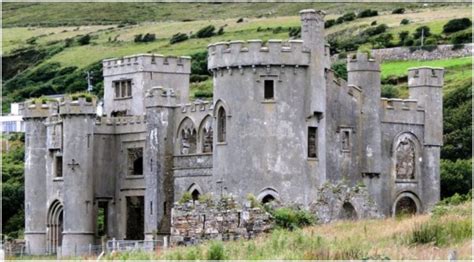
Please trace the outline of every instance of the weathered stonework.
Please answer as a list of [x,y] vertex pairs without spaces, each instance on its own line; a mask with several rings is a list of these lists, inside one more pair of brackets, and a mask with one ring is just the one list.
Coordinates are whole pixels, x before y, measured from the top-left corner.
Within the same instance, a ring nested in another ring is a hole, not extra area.
[[224,198],[217,201],[210,201],[202,203],[198,201],[192,201],[182,204],[175,204],[171,217],[172,222],[171,233],[171,243],[177,245],[196,243],[205,240],[215,239],[224,240],[228,240],[247,239],[264,232],[269,232],[273,227],[272,219],[269,213],[260,208],[252,208],[248,205],[241,206],[232,198]]
[[[324,12],[312,10],[301,10],[302,40],[270,40],[265,44],[260,40],[222,42],[208,45],[208,68],[213,78],[213,101],[189,101],[190,58],[144,54],[104,60],[104,115],[96,116],[96,101],[68,100],[53,104],[25,103],[24,112],[26,131],[25,160],[25,238],[29,254],[56,253],[60,246],[64,255],[70,255],[90,244],[100,243],[101,236],[97,228],[98,214],[103,214],[106,238],[140,240],[149,240],[169,235],[190,239],[238,238],[269,230],[268,217],[262,210],[239,207],[251,193],[262,203],[276,200],[285,205],[291,203],[307,209],[311,206],[321,221],[394,215],[399,212],[425,212],[431,209],[439,199],[439,166],[442,141],[442,103],[443,69],[427,67],[411,68],[408,72],[409,99],[381,99],[380,60],[363,54],[347,57],[348,81],[337,78],[331,68],[329,50],[324,38]],[[212,207],[200,204],[172,207],[187,191],[195,201],[203,194],[234,195],[236,209],[218,205]]]

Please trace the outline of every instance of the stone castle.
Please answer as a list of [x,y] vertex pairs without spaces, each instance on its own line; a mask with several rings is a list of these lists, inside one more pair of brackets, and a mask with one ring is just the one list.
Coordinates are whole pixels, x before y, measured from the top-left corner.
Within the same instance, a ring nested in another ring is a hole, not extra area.
[[[410,69],[408,73],[409,99],[381,99],[380,63],[366,54],[351,55],[347,60],[348,82],[336,77],[330,66],[329,46],[324,42],[324,12],[304,9],[301,13],[301,40],[270,40],[265,44],[260,40],[224,42],[208,45],[208,68],[213,78],[213,101],[189,101],[190,58],[144,54],[103,61],[104,91],[103,115],[97,116],[95,100],[65,98],[62,102],[53,103],[25,102],[24,117],[26,127],[25,170],[25,236],[31,254],[54,253],[61,247],[63,256],[73,254],[78,247],[100,242],[100,235],[118,239],[147,239],[169,234],[173,204],[189,191],[195,200],[202,194],[231,195],[238,201],[245,201],[247,194],[254,194],[260,202],[296,203],[309,207],[318,197],[318,191],[324,184],[345,181],[349,186],[363,185],[381,215],[390,216],[398,212],[423,212],[432,208],[439,199],[440,189],[439,166],[442,141],[442,101],[443,69],[424,67]],[[346,200],[331,207],[361,219],[365,204]],[[104,214],[102,233],[96,228],[98,213]]]

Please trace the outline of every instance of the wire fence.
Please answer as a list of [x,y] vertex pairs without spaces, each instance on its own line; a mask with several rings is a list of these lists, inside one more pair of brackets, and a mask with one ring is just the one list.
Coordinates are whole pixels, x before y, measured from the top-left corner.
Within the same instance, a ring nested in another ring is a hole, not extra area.
[[[67,256],[98,256],[103,253],[105,254],[113,252],[130,252],[141,251],[150,252],[165,248],[168,246],[168,238],[164,236],[163,240],[114,240],[116,239],[109,240],[102,245],[95,245],[89,244],[89,245],[59,246],[55,248],[55,252],[45,249],[43,254],[48,255],[56,255],[59,257],[64,256],[67,251]],[[32,254],[31,250],[27,244],[23,243],[13,243],[8,242],[0,244],[0,250],[2,250],[5,257],[21,257]]]

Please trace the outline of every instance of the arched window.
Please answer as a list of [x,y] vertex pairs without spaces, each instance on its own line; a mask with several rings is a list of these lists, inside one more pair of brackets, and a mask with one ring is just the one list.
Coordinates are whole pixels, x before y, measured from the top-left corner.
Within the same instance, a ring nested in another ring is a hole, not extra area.
[[200,193],[197,189],[195,189],[191,192],[192,198],[193,201],[197,201],[199,199]]
[[417,165],[418,154],[419,150],[418,141],[415,136],[410,133],[403,133],[395,139],[393,157],[394,155],[394,159],[395,169],[394,167],[395,175],[396,180],[412,180],[417,179],[417,175],[420,168]]
[[218,121],[217,125],[218,131],[218,142],[225,142],[226,138],[226,113],[224,108],[222,107],[220,107],[218,111],[218,117],[217,115]]
[[357,219],[357,214],[352,204],[348,202],[345,202],[343,205],[339,215],[339,218],[345,220],[353,220]]
[[179,153],[183,155],[192,154],[196,153],[197,139],[197,132],[194,123],[191,119],[187,118],[185,118],[181,123],[179,129],[178,138],[179,136],[178,142],[179,140]]
[[213,151],[213,133],[212,122],[212,118],[211,116],[207,116],[203,121],[200,128],[200,133],[201,143],[202,153],[212,153]]
[[270,194],[266,195],[265,197],[263,197],[261,202],[263,203],[261,204],[265,204],[271,202],[275,200],[275,197]]

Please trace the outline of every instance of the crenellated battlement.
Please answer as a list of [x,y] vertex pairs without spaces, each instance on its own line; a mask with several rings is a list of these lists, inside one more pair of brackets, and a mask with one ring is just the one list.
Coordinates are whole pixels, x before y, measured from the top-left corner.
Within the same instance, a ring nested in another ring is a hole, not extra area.
[[62,101],[59,105],[59,111],[60,115],[95,115],[97,110],[96,105],[96,99],[95,97],[90,100],[92,101],[86,101],[88,100],[84,97],[80,97],[76,100],[74,100],[69,97],[65,97],[64,101]]
[[310,52],[303,49],[303,40],[289,40],[288,42],[284,42],[281,40],[269,40],[265,46],[262,40],[249,40],[247,41],[241,41],[221,42],[209,45],[208,48],[208,69],[215,69],[233,67],[253,66],[266,65],[291,65],[308,66],[310,62]]
[[424,109],[419,105],[417,100],[413,99],[395,99],[381,98],[382,102],[382,105],[385,110],[390,110],[401,111],[399,110],[408,111],[424,111]]
[[156,87],[153,87],[148,90],[145,95],[145,106],[148,107],[164,106],[165,107],[176,107],[177,103],[177,99],[178,99],[174,90],[170,88],[167,88],[160,86]]
[[380,61],[377,59],[369,56],[368,54],[364,53],[358,53],[354,56],[352,55],[348,55],[347,60],[347,68],[348,72],[361,71],[375,71],[380,72]]
[[180,110],[181,113],[185,113],[187,114],[195,112],[206,112],[204,111],[212,112],[214,108],[213,102],[212,101],[208,101],[198,100],[191,103],[181,105]]
[[46,118],[54,114],[57,114],[58,110],[58,102],[54,101],[49,101],[45,103],[39,99],[35,99],[33,100],[25,101],[24,103],[20,104],[20,109],[19,109],[22,114],[24,119],[33,118]]
[[191,57],[187,56],[166,56],[158,54],[136,54],[138,55],[127,56],[120,58],[106,59],[102,61],[103,67],[103,75],[106,76],[138,72],[151,72],[174,73],[190,74],[191,62]]
[[142,115],[143,116],[136,115],[138,116],[134,116],[114,117],[97,117],[95,122],[96,126],[118,126],[133,125],[142,124],[146,123],[146,117]]
[[442,87],[444,83],[444,68],[432,67],[419,67],[415,68],[408,68],[408,85],[410,88],[413,87],[427,86],[432,87]]

